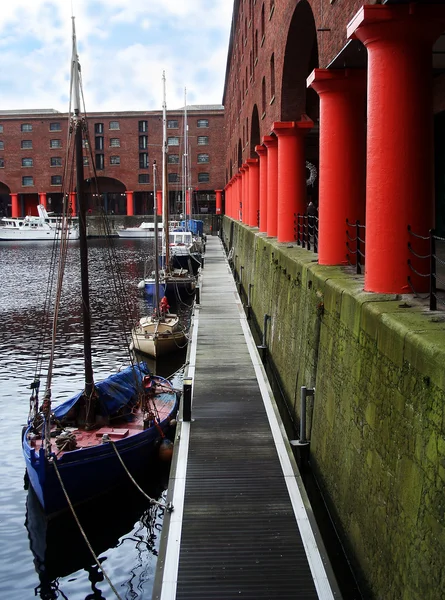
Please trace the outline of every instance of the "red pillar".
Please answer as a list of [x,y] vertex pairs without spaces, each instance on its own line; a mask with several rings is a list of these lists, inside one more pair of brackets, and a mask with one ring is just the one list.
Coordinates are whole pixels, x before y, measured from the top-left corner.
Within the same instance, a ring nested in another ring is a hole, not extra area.
[[267,232],[267,150],[265,146],[261,145],[256,145],[255,150],[259,157],[259,232]]
[[248,225],[252,227],[258,227],[259,196],[259,170],[258,159],[249,158],[247,162],[249,168],[248,181]]
[[47,209],[47,195],[44,191],[43,193],[38,193],[39,197],[39,203],[44,206],[45,209]]
[[246,210],[246,169],[244,163],[240,169],[240,221],[245,223],[247,219]]
[[162,190],[157,190],[156,193],[156,213],[158,216],[162,216],[163,212],[162,197]]
[[127,216],[133,216],[134,214],[134,204],[133,191],[126,191]]
[[10,194],[11,198],[11,215],[13,218],[17,218],[21,215],[19,215],[19,210],[18,193],[12,193]]
[[[315,69],[307,80],[308,86],[313,88],[320,96],[320,114],[319,223],[318,252],[320,264],[333,265],[345,263],[347,251],[346,242],[346,218],[353,224],[358,220],[364,225],[366,188],[366,72],[361,70],[337,70]],[[349,229],[351,237],[355,236],[354,229]]]
[[273,124],[273,130],[278,139],[278,176],[277,199],[277,234],[278,242],[291,242],[295,240],[295,224],[296,214],[305,214],[307,205],[306,196],[306,182],[304,136],[307,131],[313,127],[313,123],[309,118],[298,122],[277,122]]
[[75,192],[70,192],[69,195],[69,207],[68,212],[72,212],[71,213],[72,218],[77,216],[77,193]]
[[237,188],[235,206],[235,216],[236,220],[241,221],[242,219],[242,207],[243,209],[242,202],[242,175],[241,170],[236,176],[236,184]]
[[218,215],[222,213],[222,190],[215,190],[216,198],[216,214]]
[[[431,55],[433,43],[445,27],[445,6],[407,4],[398,6],[388,5],[364,5],[348,25],[347,36],[360,39],[368,50],[368,100],[366,225],[365,290],[386,293],[409,293],[408,277],[410,276],[416,291],[426,291],[429,278],[419,278],[409,269],[408,260],[419,264],[407,249],[410,240],[419,254],[428,254],[408,236],[408,224],[418,234],[425,236],[434,223],[433,174],[433,132]],[[423,264],[423,272],[428,271]]]
[[272,136],[263,136],[263,145],[266,146],[268,152],[267,169],[267,236],[276,237],[277,233],[277,202],[278,180],[278,142],[276,137]]

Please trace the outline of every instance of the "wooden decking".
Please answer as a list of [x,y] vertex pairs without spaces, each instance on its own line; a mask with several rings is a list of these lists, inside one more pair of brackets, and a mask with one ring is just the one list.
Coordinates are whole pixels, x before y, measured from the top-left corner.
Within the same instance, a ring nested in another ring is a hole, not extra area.
[[253,339],[219,237],[209,237],[207,243],[205,265],[201,284],[200,305],[195,308],[189,357],[188,376],[193,378],[192,422],[179,422],[167,499],[173,503],[174,511],[165,516],[152,599],[160,600],[227,600],[237,598],[257,600],[333,599],[341,597],[317,530],[305,492]]

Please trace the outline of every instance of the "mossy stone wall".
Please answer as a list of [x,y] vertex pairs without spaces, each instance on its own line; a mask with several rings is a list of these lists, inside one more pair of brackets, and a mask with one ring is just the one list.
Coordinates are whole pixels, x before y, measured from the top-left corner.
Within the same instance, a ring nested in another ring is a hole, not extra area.
[[445,313],[433,313],[410,297],[367,293],[363,291],[363,278],[346,268],[319,266],[314,254],[296,246],[281,244],[254,229],[224,218],[223,240],[228,248],[233,247],[234,269],[244,291],[250,286],[251,312],[262,327],[265,313],[271,316],[267,332],[268,351],[290,408],[300,420],[300,386],[315,387],[315,397],[308,423],[307,435],[310,440],[310,460],[359,581],[365,597],[386,600],[438,600],[445,587]]

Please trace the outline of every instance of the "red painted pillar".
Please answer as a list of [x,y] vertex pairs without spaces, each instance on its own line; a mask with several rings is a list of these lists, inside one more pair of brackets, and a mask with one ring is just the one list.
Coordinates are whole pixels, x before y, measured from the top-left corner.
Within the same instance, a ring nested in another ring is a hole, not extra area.
[[228,217],[232,218],[232,204],[233,182],[233,177],[228,184],[227,187],[226,192],[225,213]]
[[44,206],[45,209],[47,209],[47,195],[44,191],[43,193],[38,193],[39,197],[39,203]]
[[278,176],[277,199],[277,234],[278,242],[291,242],[295,240],[295,220],[297,214],[305,214],[307,205],[306,194],[306,180],[304,134],[313,127],[313,123],[309,118],[298,122],[277,122],[273,124],[273,130],[278,139]]
[[247,219],[246,210],[246,169],[244,163],[240,169],[240,221],[245,223]]
[[216,198],[216,214],[218,215],[222,213],[222,190],[215,190]]
[[277,233],[277,203],[278,181],[278,142],[276,137],[272,136],[263,136],[263,145],[266,146],[268,152],[267,169],[267,236],[276,237]]
[[[307,80],[308,86],[313,88],[320,96],[320,115],[319,222],[318,253],[319,264],[334,265],[345,263],[348,250],[346,246],[346,218],[353,224],[358,220],[365,225],[366,169],[366,72],[361,70],[337,70],[315,69]],[[350,237],[355,237],[354,229],[349,229]],[[355,263],[355,256],[351,255],[350,259]]]
[[134,204],[133,191],[126,191],[127,216],[133,216],[134,214]]
[[249,213],[248,221],[248,225],[252,227],[258,227],[259,197],[259,168],[258,159],[249,158],[247,162],[249,168],[248,181],[248,215]]
[[236,176],[237,183],[236,206],[235,218],[239,221],[243,220],[242,219],[242,211],[243,207],[242,202],[242,176],[241,169],[240,171]]
[[267,150],[265,146],[261,145],[256,145],[255,150],[259,157],[259,232],[267,232]]
[[162,216],[163,212],[162,197],[162,190],[157,190],[156,193],[156,213],[158,216]]
[[432,45],[445,27],[445,6],[408,4],[404,5],[364,5],[348,25],[347,36],[360,39],[368,50],[368,110],[367,153],[365,290],[386,293],[410,293],[411,289],[408,283],[409,276],[416,291],[427,291],[429,278],[419,278],[408,268],[409,259],[423,272],[428,272],[430,266],[420,264],[408,250],[409,241],[419,254],[428,254],[408,233],[408,224],[416,234],[426,236],[434,222],[433,179],[433,157],[432,71],[431,67]]
[[17,218],[21,215],[19,215],[19,210],[18,193],[12,193],[10,194],[11,198],[11,215],[13,218]]
[[75,192],[70,192],[69,195],[69,207],[68,212],[71,213],[72,218],[77,216],[77,193]]

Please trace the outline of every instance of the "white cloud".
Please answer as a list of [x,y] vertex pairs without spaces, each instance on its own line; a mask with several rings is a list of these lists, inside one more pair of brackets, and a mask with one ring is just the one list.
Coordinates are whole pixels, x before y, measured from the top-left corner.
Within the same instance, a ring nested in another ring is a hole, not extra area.
[[[162,104],[162,70],[167,74],[167,108],[176,108],[183,105],[185,85],[188,91],[188,102],[198,104],[220,103],[222,98],[232,9],[231,0],[215,0],[211,3],[201,0],[162,0],[154,1],[138,0],[72,0],[76,23],[79,56],[82,68],[85,99],[88,111],[151,110],[160,109]],[[50,108],[66,112],[71,49],[71,2],[64,0],[16,0],[3,3],[0,13],[0,109]]]

